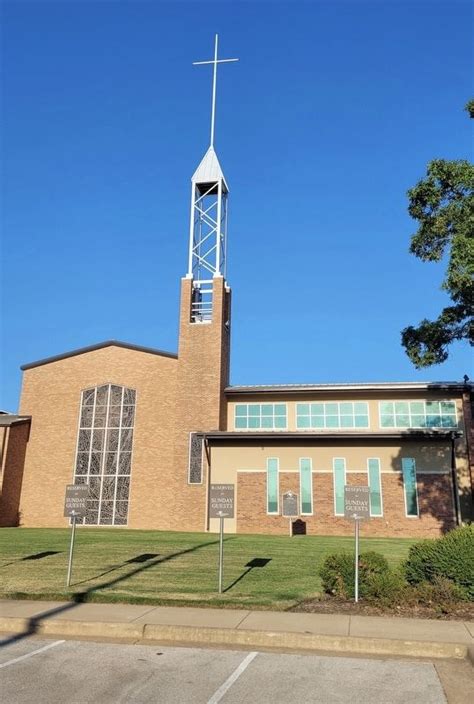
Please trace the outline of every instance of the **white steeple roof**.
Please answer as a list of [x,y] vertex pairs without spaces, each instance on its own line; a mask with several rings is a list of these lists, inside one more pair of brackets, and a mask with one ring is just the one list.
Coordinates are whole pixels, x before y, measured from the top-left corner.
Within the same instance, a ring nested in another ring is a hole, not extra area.
[[221,180],[225,186],[225,190],[228,191],[228,187],[218,159],[213,147],[210,146],[192,177],[192,182],[196,184],[203,183],[216,183]]

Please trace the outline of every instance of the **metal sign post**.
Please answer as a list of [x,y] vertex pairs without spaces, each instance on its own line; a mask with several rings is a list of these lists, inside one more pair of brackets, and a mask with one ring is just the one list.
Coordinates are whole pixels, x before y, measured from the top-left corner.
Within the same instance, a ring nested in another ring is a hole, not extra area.
[[370,518],[370,491],[368,486],[344,486],[344,515],[346,518],[353,519],[355,524],[355,602],[357,603],[359,599],[359,523],[360,519],[366,519]]
[[299,517],[298,504],[298,497],[293,491],[289,491],[284,493],[282,499],[282,517],[289,517],[289,535],[291,538],[293,533],[292,529],[293,519]]
[[64,516],[72,519],[72,526],[67,576],[66,585],[69,588],[71,580],[76,524],[77,519],[84,519],[86,512],[86,505],[89,492],[89,487],[86,483],[79,485],[67,485],[66,489],[64,511]]
[[224,539],[224,518],[234,518],[235,488],[235,484],[211,484],[209,498],[209,518],[219,518],[219,555],[218,578],[218,589],[219,593],[223,593],[223,567],[224,551],[223,547]]

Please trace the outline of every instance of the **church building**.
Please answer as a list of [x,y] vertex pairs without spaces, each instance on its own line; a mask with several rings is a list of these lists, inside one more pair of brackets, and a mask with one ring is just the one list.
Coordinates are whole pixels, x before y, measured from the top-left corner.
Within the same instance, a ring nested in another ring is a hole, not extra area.
[[210,146],[191,179],[191,210],[187,272],[181,280],[178,352],[110,340],[22,365],[23,377],[19,414],[0,413],[0,526],[66,527],[69,519],[62,517],[67,484],[87,484],[89,494],[84,525],[165,530],[218,531],[218,519],[209,517],[209,485],[219,483],[235,485],[235,517],[227,519],[226,532],[288,534],[288,519],[282,516],[282,495],[291,489],[298,497],[298,520],[293,521],[294,530],[311,535],[351,535],[354,525],[344,518],[344,485],[368,485],[371,518],[364,522],[364,536],[434,537],[472,517],[474,442],[472,426],[473,386],[466,382],[402,382],[234,386],[230,384],[231,293],[226,277],[228,185],[214,147],[215,84],[218,61],[216,37],[215,57],[212,63],[214,76]]

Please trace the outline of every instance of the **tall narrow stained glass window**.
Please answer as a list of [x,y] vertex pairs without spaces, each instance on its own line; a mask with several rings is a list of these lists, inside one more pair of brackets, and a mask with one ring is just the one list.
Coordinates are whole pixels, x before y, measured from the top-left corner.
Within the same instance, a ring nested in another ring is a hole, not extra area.
[[409,517],[417,517],[419,514],[417,490],[416,467],[414,458],[402,458],[402,468],[404,489],[406,510],[406,515]]
[[107,384],[84,390],[81,399],[81,411],[78,435],[74,482],[78,484],[89,483],[89,496],[86,516],[83,522],[87,525],[123,525],[127,524],[136,394],[135,390],[112,384]]
[[267,513],[272,514],[279,514],[279,479],[278,474],[279,466],[279,462],[278,458],[267,458]]
[[346,483],[346,464],[344,458],[333,458],[333,470],[334,492],[334,501],[335,515],[344,515],[344,487]]
[[369,492],[370,506],[370,515],[374,517],[379,517],[383,515],[382,500],[381,478],[380,461],[378,458],[369,458],[367,462],[368,466],[368,479],[370,494]]
[[311,458],[300,458],[299,464],[300,474],[300,499],[301,513],[304,515],[311,515],[313,511],[312,482],[312,463]]

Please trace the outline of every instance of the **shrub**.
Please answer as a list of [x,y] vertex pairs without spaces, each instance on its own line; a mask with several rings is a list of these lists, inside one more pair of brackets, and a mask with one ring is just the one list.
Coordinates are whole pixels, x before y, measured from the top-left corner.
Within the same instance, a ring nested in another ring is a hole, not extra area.
[[470,599],[466,589],[457,585],[447,578],[440,576],[435,576],[432,582],[424,581],[411,588],[409,596],[411,601],[421,605],[433,608],[441,613],[448,613],[462,601],[466,601]]
[[[354,597],[354,586],[355,574],[354,555],[347,553],[337,553],[327,556],[319,572],[323,588],[326,592],[346,599]],[[385,574],[390,571],[387,561],[383,555],[375,552],[360,553],[359,560],[359,592],[361,596],[366,595],[368,582],[377,575]]]
[[403,575],[400,571],[388,570],[386,572],[376,573],[369,575],[364,588],[364,597],[370,602],[385,607],[391,607],[399,604],[405,600],[406,593],[409,588],[407,583]]
[[467,593],[470,599],[474,601],[474,526],[464,526],[453,530],[441,538],[433,540],[425,540],[415,544],[410,548],[408,558],[404,567],[407,580],[412,584],[418,584],[424,581],[434,583],[436,579],[441,577],[447,579],[462,589],[463,593]]

